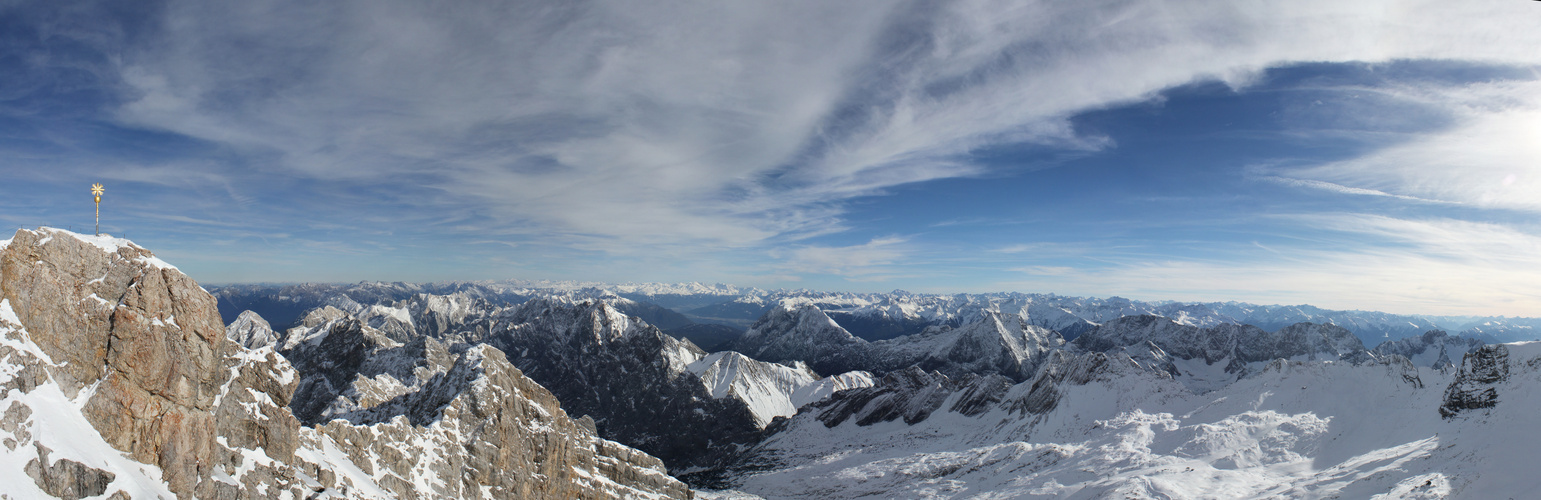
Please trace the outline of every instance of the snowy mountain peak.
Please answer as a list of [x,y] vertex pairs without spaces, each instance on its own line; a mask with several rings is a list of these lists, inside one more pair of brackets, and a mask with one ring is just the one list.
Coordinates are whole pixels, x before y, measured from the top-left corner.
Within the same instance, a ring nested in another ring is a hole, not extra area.
[[577,300],[565,297],[540,297],[514,307],[508,319],[517,323],[536,325],[541,329],[551,331],[566,341],[582,335],[585,342],[602,344],[626,337],[649,326],[627,315],[605,301],[589,299]]
[[819,376],[806,368],[798,369],[780,364],[757,361],[730,350],[708,355],[688,365],[687,370],[699,378],[714,398],[736,397],[749,405],[757,426],[763,427],[779,416],[788,416],[796,413],[797,406],[791,398],[794,392],[819,380]]
[[[790,344],[813,347],[823,343],[846,344],[859,341],[816,306],[805,299],[788,299],[780,302],[752,325],[735,344],[735,349],[758,357],[759,352],[778,346],[784,347]],[[800,359],[800,356],[789,356],[784,359]]]
[[266,347],[274,347],[278,341],[278,337],[266,320],[253,311],[248,310],[241,313],[236,320],[226,327],[226,337],[247,349],[258,349]]

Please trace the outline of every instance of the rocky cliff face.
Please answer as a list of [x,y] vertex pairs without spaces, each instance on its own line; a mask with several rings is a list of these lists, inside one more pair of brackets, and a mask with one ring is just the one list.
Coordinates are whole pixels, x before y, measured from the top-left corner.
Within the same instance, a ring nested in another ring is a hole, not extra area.
[[1500,344],[1481,347],[1466,354],[1453,382],[1448,386],[1443,403],[1438,410],[1442,417],[1450,418],[1466,411],[1490,408],[1500,403],[1496,385],[1508,379],[1510,372],[1510,351],[1507,346]]
[[[1,494],[14,497],[227,498],[403,498],[543,496],[574,498],[688,498],[684,484],[666,475],[658,459],[595,436],[591,424],[567,417],[550,393],[523,376],[494,349],[468,350],[451,360],[451,368],[421,384],[424,390],[387,398],[368,418],[304,428],[289,408],[301,377],[269,341],[276,337],[261,318],[247,317],[227,330],[220,322],[213,298],[175,268],[125,240],[47,229],[18,232],[12,240],[0,242],[0,438]],[[421,468],[413,448],[433,441],[446,459]]]
[[18,232],[0,255],[0,298],[6,299],[35,344],[55,363],[44,364],[46,372],[69,396],[91,387],[82,412],[107,442],[141,462],[159,466],[172,491],[190,495],[209,474],[215,451],[214,401],[226,378],[223,358],[229,348],[213,297],[202,291],[193,280],[144,249],[122,240],[47,229]]
[[1165,317],[1149,315],[1138,315],[1114,319],[1082,334],[1073,342],[1082,349],[1100,352],[1111,352],[1137,346],[1143,351],[1154,345],[1164,355],[1183,360],[1202,360],[1206,365],[1226,361],[1225,371],[1239,376],[1247,373],[1247,364],[1268,362],[1274,359],[1327,360],[1361,363],[1373,358],[1359,339],[1346,329],[1329,324],[1297,323],[1271,333],[1255,326],[1226,323],[1204,328],[1181,324]]

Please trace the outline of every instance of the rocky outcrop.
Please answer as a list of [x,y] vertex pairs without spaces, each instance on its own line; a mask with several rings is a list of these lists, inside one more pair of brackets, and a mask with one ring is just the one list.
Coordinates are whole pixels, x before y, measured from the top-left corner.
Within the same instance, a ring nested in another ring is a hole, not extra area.
[[961,388],[962,384],[938,372],[927,372],[915,366],[908,369],[887,374],[872,387],[848,391],[837,397],[812,405],[820,421],[828,427],[835,427],[853,418],[858,426],[864,426],[901,419],[910,425],[923,420],[939,408],[946,399]]
[[337,419],[306,431],[305,438],[309,448],[337,447],[377,480],[380,487],[399,497],[476,498],[689,498],[688,487],[668,475],[660,460],[634,449],[598,437],[590,420],[569,418],[554,396],[510,365],[500,350],[481,344],[464,352],[449,370],[418,390],[354,415],[353,421]]
[[213,401],[225,378],[222,358],[228,347],[214,299],[192,280],[148,251],[124,240],[82,235],[47,228],[35,231],[20,230],[0,255],[0,298],[7,300],[35,343],[57,364],[50,365],[49,374],[71,396],[87,386],[96,386],[83,411],[99,433],[116,448],[130,454],[135,460],[160,466],[168,483],[178,494],[192,494],[200,479],[208,476],[214,453]]
[[993,408],[1002,400],[1013,382],[1004,376],[992,374],[982,376],[970,374],[956,380],[936,371],[927,372],[914,365],[906,369],[891,372],[869,387],[850,390],[809,406],[809,410],[827,427],[836,427],[848,421],[864,426],[901,419],[911,425],[924,420],[936,412],[943,410],[970,416],[977,416]]
[[1205,328],[1181,324],[1165,317],[1150,315],[1124,316],[1110,321],[1078,336],[1073,343],[1084,350],[1100,352],[1126,351],[1130,346],[1138,346],[1142,352],[1155,347],[1150,360],[1160,361],[1156,351],[1163,355],[1181,359],[1202,360],[1207,364],[1227,361],[1226,372],[1241,376],[1247,372],[1247,365],[1281,358],[1288,359],[1342,361],[1361,363],[1374,358],[1352,332],[1332,324],[1296,323],[1271,333],[1255,326],[1227,323]]
[[[591,420],[568,418],[550,393],[524,376],[493,347],[471,347],[456,354],[435,352],[430,342],[399,343],[342,317],[324,319],[320,337],[301,340],[293,348],[319,355],[352,353],[325,348],[328,340],[400,350],[413,359],[442,360],[443,370],[408,369],[423,380],[387,391],[353,391],[347,418],[307,429],[289,408],[302,381],[299,372],[276,349],[265,321],[251,314],[227,329],[219,324],[214,299],[179,271],[125,240],[48,230],[18,232],[13,240],[0,242],[0,387],[10,403],[0,415],[0,453],[8,463],[23,463],[34,484],[0,484],[0,492],[8,496],[81,498],[112,493],[112,497],[255,498],[283,497],[404,498],[689,498],[686,485],[667,475],[659,459],[597,437]],[[402,374],[357,362],[357,372]],[[423,443],[434,443],[440,461],[420,454]]]
[[1447,388],[1444,400],[1439,410],[1442,417],[1451,418],[1465,411],[1490,408],[1499,403],[1496,385],[1508,379],[1510,370],[1509,361],[1510,350],[1504,344],[1483,346],[1466,354],[1454,380]]
[[34,443],[39,457],[28,462],[25,469],[26,474],[32,478],[38,486],[50,495],[68,500],[97,496],[104,494],[108,486],[117,476],[113,473],[93,468],[74,460],[60,459],[49,465],[49,454],[53,451],[39,443]]
[[929,418],[939,410],[974,417],[998,408],[1012,414],[1033,415],[1048,413],[1056,408],[1066,385],[1083,385],[1096,380],[1105,380],[1117,377],[1142,376],[1170,378],[1169,374],[1158,366],[1145,366],[1124,354],[1082,353],[1052,350],[1031,379],[1020,383],[998,374],[967,374],[955,379],[937,371],[926,371],[916,366],[890,372],[870,387],[849,390],[808,406],[805,410],[810,412],[827,427],[835,427],[851,420],[859,427],[897,420],[913,425]]
[[485,341],[508,354],[509,361],[534,380],[551,390],[571,413],[592,416],[601,435],[658,456],[673,469],[710,468],[736,451],[736,444],[749,445],[758,439],[761,429],[758,419],[746,401],[726,390],[718,399],[689,367],[707,354],[687,341],[679,340],[646,323],[636,321],[605,302],[588,300],[536,299],[498,313]]

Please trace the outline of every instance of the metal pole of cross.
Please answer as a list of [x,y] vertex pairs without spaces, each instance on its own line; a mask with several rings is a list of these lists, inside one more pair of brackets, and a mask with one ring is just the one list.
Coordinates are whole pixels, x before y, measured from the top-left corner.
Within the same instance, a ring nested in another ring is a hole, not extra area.
[[104,188],[102,184],[98,183],[94,183],[91,188],[94,198],[96,207],[95,210],[95,220],[96,224],[95,229],[95,234],[100,237],[100,205],[101,197],[104,192]]

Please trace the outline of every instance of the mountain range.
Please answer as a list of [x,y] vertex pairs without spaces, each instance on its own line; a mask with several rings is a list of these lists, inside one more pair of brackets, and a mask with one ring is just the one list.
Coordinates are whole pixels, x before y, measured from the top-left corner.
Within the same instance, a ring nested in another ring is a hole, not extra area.
[[16,497],[593,498],[1107,497],[1144,498],[1378,497],[1383,498],[1486,498],[1522,496],[1535,488],[1522,467],[1538,453],[1523,425],[1541,408],[1541,343],[1490,343],[1494,335],[1522,335],[1531,319],[1481,318],[1482,333],[1449,335],[1431,318],[1282,306],[1159,303],[1025,294],[854,294],[746,289],[723,285],[609,285],[563,282],[509,282],[201,287],[175,267],[129,241],[44,228],[0,242],[0,493]]
[[1369,311],[1328,310],[1308,305],[1258,305],[1236,302],[1185,303],[1136,301],[1118,297],[1088,298],[1036,293],[924,294],[896,290],[885,293],[822,292],[807,290],[766,290],[719,284],[616,284],[514,280],[418,284],[374,282],[352,284],[238,285],[208,287],[220,300],[221,313],[227,323],[248,308],[286,329],[305,312],[342,296],[365,305],[402,300],[419,293],[443,295],[462,292],[497,303],[514,304],[536,297],[557,294],[592,298],[617,297],[629,300],[632,305],[620,305],[668,332],[696,341],[698,345],[713,350],[722,347],[785,299],[807,300],[854,335],[871,342],[919,333],[932,326],[960,326],[987,310],[1020,315],[1032,324],[1060,332],[1068,340],[1097,324],[1128,315],[1156,315],[1187,325],[1205,327],[1223,324],[1246,324],[1272,331],[1297,323],[1335,324],[1352,332],[1368,345],[1415,336],[1437,329],[1493,343],[1541,339],[1541,318],[1409,315]]

